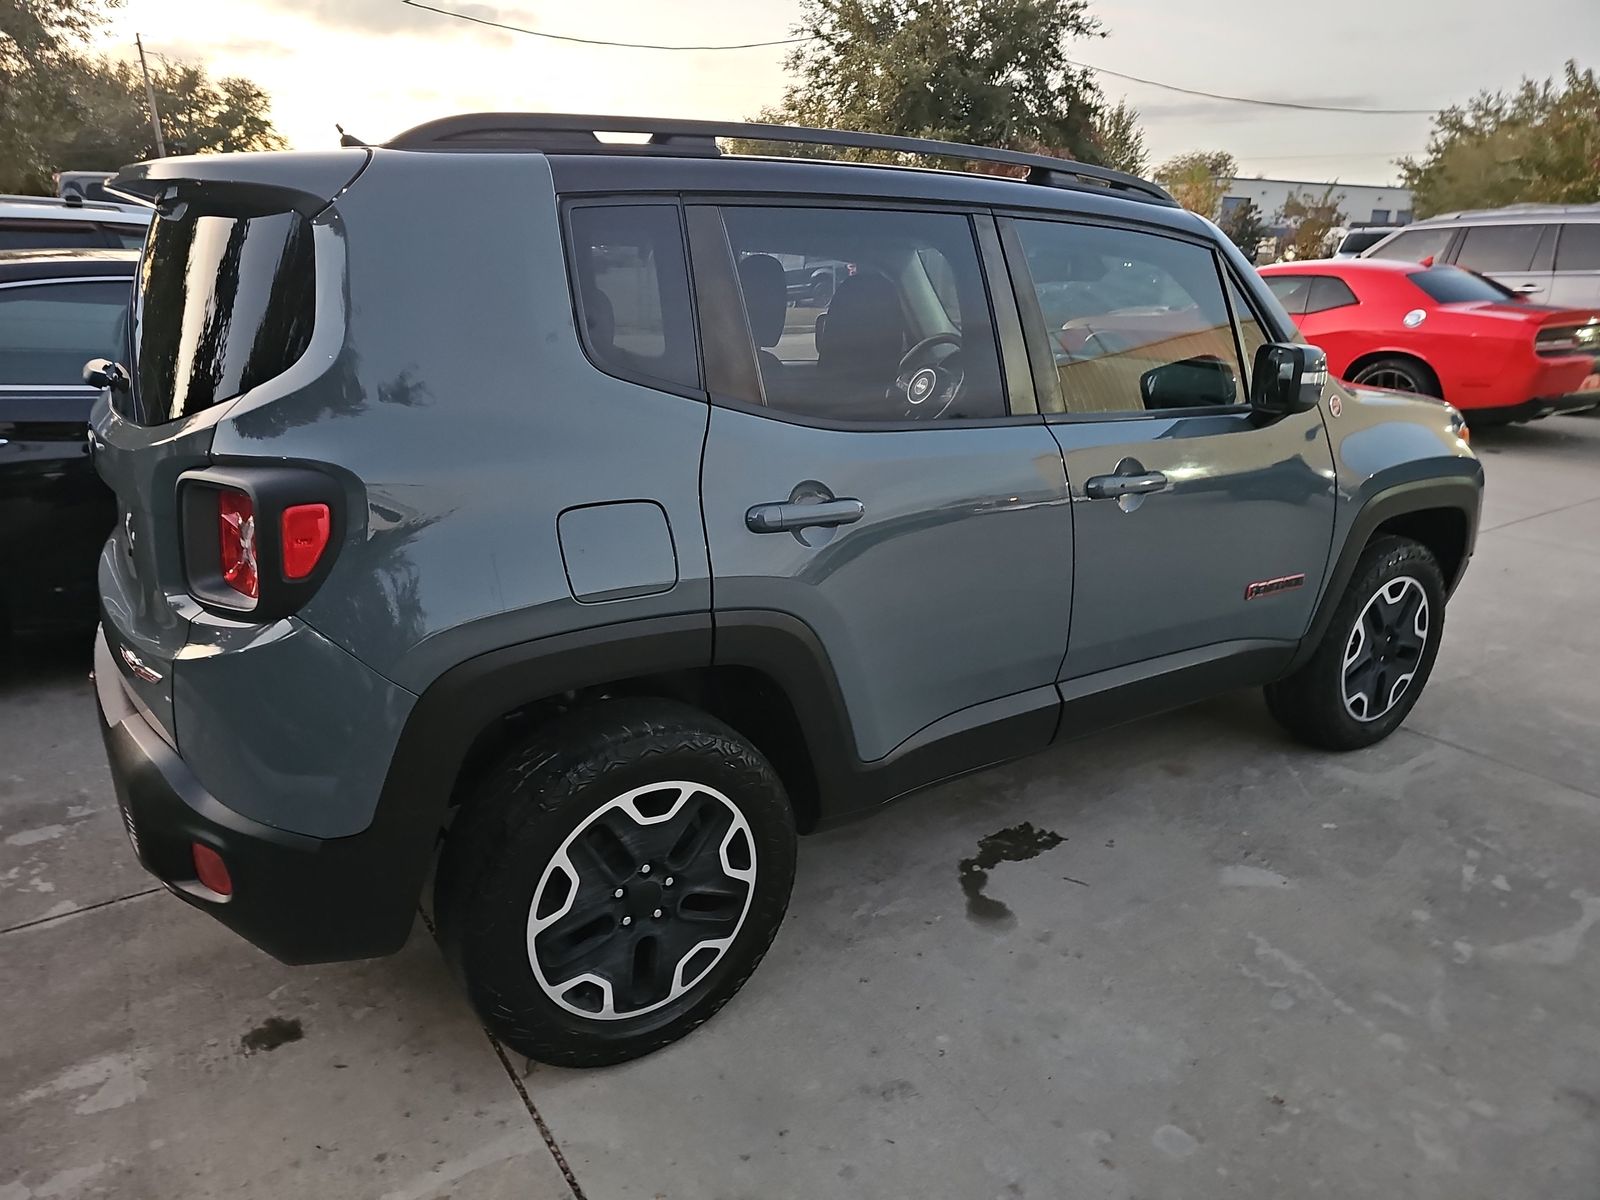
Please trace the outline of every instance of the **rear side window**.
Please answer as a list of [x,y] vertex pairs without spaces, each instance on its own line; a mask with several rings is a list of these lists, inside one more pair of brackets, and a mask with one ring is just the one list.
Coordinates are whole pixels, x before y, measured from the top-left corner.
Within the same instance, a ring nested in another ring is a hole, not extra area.
[[146,239],[147,231],[145,227],[119,224],[102,226],[101,230],[112,246],[124,249],[141,249]]
[[234,397],[283,373],[301,357],[310,341],[314,317],[315,266],[310,223],[293,212],[244,217],[202,213],[182,203],[172,217],[158,216],[151,230],[136,282],[134,317],[137,418],[151,425],[186,417]]
[[1556,271],[1600,271],[1600,222],[1583,224],[1567,224],[1562,229],[1558,246],[1555,267]]
[[1358,299],[1344,281],[1332,276],[1317,276],[1312,279],[1309,299],[1305,312],[1310,313],[1317,313],[1356,304]]
[[1498,302],[1514,298],[1513,293],[1489,280],[1452,266],[1440,266],[1409,274],[1407,278],[1438,303]]
[[1417,262],[1439,255],[1446,248],[1455,230],[1448,228],[1431,228],[1400,232],[1391,240],[1368,251],[1368,257]]
[[29,221],[0,222],[0,250],[20,250],[105,247],[108,243],[106,238],[96,226],[79,222]]
[[1487,225],[1467,228],[1462,245],[1455,258],[1457,265],[1479,272],[1525,272],[1532,269],[1534,258],[1544,227],[1537,225]]
[[94,358],[116,358],[130,299],[129,280],[48,283],[0,289],[0,385],[83,386],[83,364]]
[[594,363],[609,374],[651,385],[667,384],[696,390],[700,385],[687,267],[679,211],[674,204],[644,205],[584,205],[571,208],[568,220],[574,283],[585,347]]

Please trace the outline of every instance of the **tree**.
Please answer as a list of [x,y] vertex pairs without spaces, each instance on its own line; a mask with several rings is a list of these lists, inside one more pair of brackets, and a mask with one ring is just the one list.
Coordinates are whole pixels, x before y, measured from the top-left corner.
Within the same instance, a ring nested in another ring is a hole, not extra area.
[[1483,91],[1463,105],[1443,109],[1435,118],[1426,154],[1420,161],[1408,157],[1398,161],[1404,183],[1413,190],[1415,211],[1420,215],[1467,208],[1496,207],[1519,202],[1580,203],[1600,201],[1600,80],[1593,69],[1578,70],[1575,60],[1567,62],[1561,82],[1525,80],[1513,94]]
[[1222,214],[1218,223],[1222,231],[1253,265],[1256,261],[1260,243],[1269,235],[1269,230],[1263,221],[1261,211],[1251,200],[1245,199],[1241,203],[1225,210]]
[[[799,81],[789,86],[780,105],[762,110],[760,121],[915,136],[1064,155],[1099,163],[1094,122],[1100,107],[1099,92],[1089,72],[1067,60],[1069,42],[1102,35],[1098,22],[1088,14],[1088,0],[804,0],[794,35],[806,38],[787,58],[786,67]],[[732,148],[745,152],[816,155],[816,149],[737,141]],[[836,156],[860,159],[883,158],[870,153],[833,151]]]
[[[155,153],[142,77],[131,63],[86,56],[85,42],[120,0],[0,0],[0,191],[46,193],[53,191],[51,173],[58,169],[113,169]],[[213,81],[199,65],[158,61],[151,72],[168,143],[181,143],[191,152],[282,148],[286,143],[272,126],[267,95],[249,80],[230,78]]]
[[1293,260],[1313,259],[1325,256],[1329,250],[1329,243],[1333,229],[1345,219],[1340,210],[1334,192],[1335,185],[1330,184],[1320,197],[1307,193],[1292,193],[1287,197],[1279,215],[1280,222],[1287,227],[1284,242],[1284,257]]
[[1168,160],[1157,169],[1155,177],[1185,209],[1209,218],[1216,217],[1222,199],[1231,185],[1237,169],[1235,160],[1230,154],[1220,151],[1197,151],[1176,156]]
[[1123,98],[1113,107],[1102,107],[1094,124],[1093,132],[1102,164],[1135,175],[1143,175],[1148,168],[1148,153],[1138,112]]

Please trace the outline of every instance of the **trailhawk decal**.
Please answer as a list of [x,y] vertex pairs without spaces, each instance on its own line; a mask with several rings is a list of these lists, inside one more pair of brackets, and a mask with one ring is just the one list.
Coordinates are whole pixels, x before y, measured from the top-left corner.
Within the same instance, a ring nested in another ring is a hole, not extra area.
[[1303,587],[1305,580],[1304,572],[1251,583],[1245,588],[1244,599],[1249,600]]

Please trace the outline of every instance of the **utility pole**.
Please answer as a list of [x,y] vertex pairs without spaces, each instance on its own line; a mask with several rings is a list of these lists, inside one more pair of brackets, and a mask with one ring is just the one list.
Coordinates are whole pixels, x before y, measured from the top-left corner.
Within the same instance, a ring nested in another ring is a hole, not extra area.
[[136,41],[141,67],[141,71],[146,90],[151,122],[154,133],[157,157],[165,157],[166,152],[160,117],[155,94],[148,70],[140,36],[136,32]]

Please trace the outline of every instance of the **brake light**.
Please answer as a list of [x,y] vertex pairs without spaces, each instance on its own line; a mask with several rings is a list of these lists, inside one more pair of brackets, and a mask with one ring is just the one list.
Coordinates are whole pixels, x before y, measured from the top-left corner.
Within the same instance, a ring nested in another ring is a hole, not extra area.
[[283,510],[280,521],[283,575],[287,579],[302,579],[312,573],[328,544],[331,525],[329,505],[320,503],[291,505]]
[[259,597],[257,541],[253,504],[249,494],[231,489],[218,489],[217,493],[221,575],[224,583],[239,594],[252,599]]

